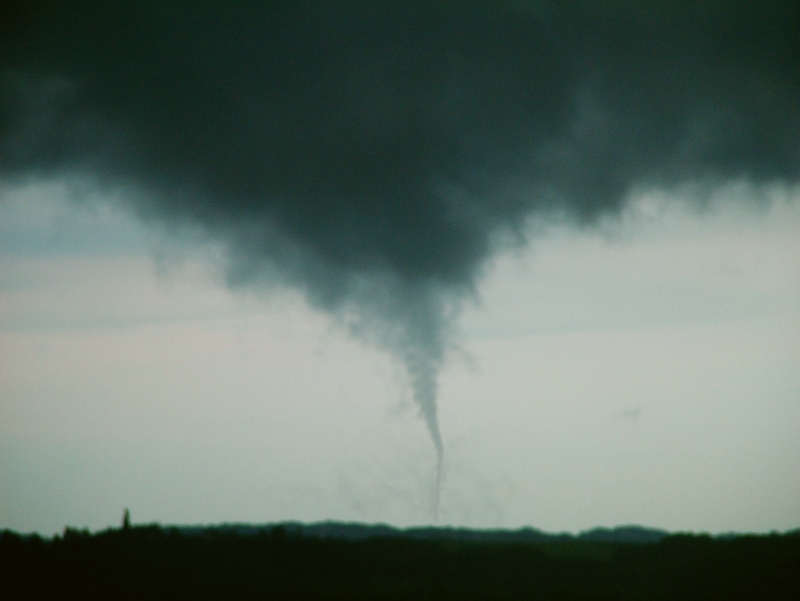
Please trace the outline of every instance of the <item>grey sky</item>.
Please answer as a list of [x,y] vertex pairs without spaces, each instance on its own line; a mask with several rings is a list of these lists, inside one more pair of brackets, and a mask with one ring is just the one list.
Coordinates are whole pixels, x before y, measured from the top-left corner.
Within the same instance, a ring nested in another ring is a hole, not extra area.
[[[535,249],[548,221],[577,247],[598,234],[622,238],[649,227],[646,209],[625,232],[631,198],[653,211],[656,223],[670,215],[654,197],[695,207],[713,204],[722,216],[750,205],[773,216],[775,193],[792,199],[800,170],[799,59],[794,3],[738,4],[724,11],[681,4],[651,12],[623,2],[602,13],[586,4],[576,10],[522,3],[308,4],[252,9],[227,4],[223,13],[189,11],[181,4],[117,3],[107,10],[89,4],[67,10],[46,2],[13,5],[0,33],[0,171],[6,195],[30,194],[35,207],[45,203],[40,186],[67,186],[56,195],[93,207],[101,224],[123,210],[143,221],[148,234],[121,225],[122,239],[64,234],[40,265],[63,255],[107,255],[90,269],[72,260],[77,272],[117,274],[117,261],[155,243],[165,271],[192,239],[205,243],[195,261],[210,253],[213,277],[246,298],[260,298],[279,285],[300,292],[298,299],[405,365],[410,391],[437,447],[440,435],[437,404],[442,366],[458,358],[462,309],[474,300],[495,258],[529,240]],[[707,260],[702,243],[674,243],[675,262],[656,258],[641,270],[658,275],[642,282],[614,276],[614,262],[588,269],[599,250],[558,255],[581,264],[582,289],[558,291],[558,279],[538,283],[532,331],[609,327],[652,320],[652,305],[677,322],[766,309],[757,292],[721,310],[705,297],[686,302],[706,274],[691,271]],[[4,253],[19,257],[37,246],[36,218],[17,210],[23,223],[5,235]],[[134,299],[143,283],[131,278],[117,283],[120,296]],[[12,261],[8,282],[30,281],[29,268]],[[16,307],[30,328],[37,309]],[[80,306],[81,287],[60,276]],[[76,318],[96,323],[103,311]],[[617,294],[587,298],[612,287]],[[98,292],[112,296],[100,277]],[[59,309],[43,304],[41,317]],[[110,320],[125,319],[111,309]]]
[[[197,522],[344,519],[410,524],[429,523],[434,454],[412,404],[405,374],[391,357],[347,337],[341,327],[286,288],[268,288],[253,294],[229,293],[210,250],[163,238],[117,210],[75,210],[59,194],[60,186],[36,186],[25,191],[4,189],[3,239],[27,240],[4,248],[0,262],[0,336],[2,404],[0,470],[0,524],[16,529],[58,533],[65,525],[99,528],[117,524],[126,505],[140,521]],[[733,200],[741,191],[726,191],[723,205],[699,215],[675,199],[643,199],[600,232],[548,227],[527,250],[498,256],[480,283],[481,303],[460,318],[461,345],[442,371],[439,400],[446,457],[440,521],[482,527],[531,525],[555,531],[634,522],[669,528],[715,531],[789,529],[797,524],[800,400],[800,213],[797,191],[775,193],[770,210]],[[636,421],[620,415],[635,409]]]

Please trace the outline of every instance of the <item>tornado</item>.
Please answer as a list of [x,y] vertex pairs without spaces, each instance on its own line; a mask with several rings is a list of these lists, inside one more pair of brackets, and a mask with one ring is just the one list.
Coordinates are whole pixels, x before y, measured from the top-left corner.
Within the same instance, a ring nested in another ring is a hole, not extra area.
[[618,215],[636,190],[672,190],[691,185],[700,206],[713,190],[735,181],[758,186],[797,184],[800,179],[800,50],[796,1],[708,3],[554,2],[262,2],[191,3],[136,1],[70,3],[30,0],[5,3],[0,16],[0,183],[68,180],[79,198],[107,191],[146,223],[170,232],[188,224],[224,250],[228,285],[235,290],[289,286],[302,292],[311,307],[329,315],[366,343],[392,354],[407,370],[413,399],[432,441],[436,459],[433,513],[437,520],[445,450],[437,410],[439,376],[454,345],[460,308],[476,299],[477,284],[497,252],[526,242],[530,219],[557,219],[583,229]]

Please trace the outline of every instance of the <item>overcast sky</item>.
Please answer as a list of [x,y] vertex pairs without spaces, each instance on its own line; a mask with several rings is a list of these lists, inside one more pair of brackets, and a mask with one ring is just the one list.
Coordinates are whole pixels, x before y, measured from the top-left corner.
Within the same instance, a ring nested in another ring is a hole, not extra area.
[[192,523],[346,520],[568,530],[633,523],[678,530],[786,530],[800,524],[800,190],[800,75],[793,3],[740,4],[725,13],[712,9],[569,11],[523,3],[333,5],[307,3],[201,14],[177,4],[137,4],[67,11],[47,2],[12,9],[0,33],[0,318],[1,386],[0,527],[52,533],[67,525],[96,528],[117,524],[128,506],[135,522]]

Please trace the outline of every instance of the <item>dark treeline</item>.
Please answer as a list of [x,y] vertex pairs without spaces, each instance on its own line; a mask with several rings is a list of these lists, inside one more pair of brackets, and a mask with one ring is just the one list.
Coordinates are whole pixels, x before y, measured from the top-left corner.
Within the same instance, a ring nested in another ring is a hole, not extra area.
[[214,528],[187,530],[154,526],[136,526],[94,533],[69,529],[51,539],[5,531],[0,534],[0,560],[6,590],[17,590],[30,598],[66,598],[319,599],[577,599],[800,599],[800,537],[798,533],[715,538],[701,535],[671,535],[649,543],[602,542],[576,539],[529,542],[507,542],[382,536],[358,540],[304,535],[283,527],[266,528],[245,534],[234,529]]

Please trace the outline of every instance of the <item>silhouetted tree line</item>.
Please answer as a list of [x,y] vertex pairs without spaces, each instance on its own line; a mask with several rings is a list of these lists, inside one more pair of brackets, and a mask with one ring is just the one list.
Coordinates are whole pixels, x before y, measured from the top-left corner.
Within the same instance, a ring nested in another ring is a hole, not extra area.
[[212,527],[188,533],[179,529],[128,525],[124,528],[95,533],[71,529],[51,539],[5,531],[0,533],[0,561],[7,591],[16,590],[31,598],[76,596],[80,598],[217,599],[500,599],[629,600],[800,599],[800,535],[741,536],[724,539],[693,535],[671,535],[656,543],[639,544],[606,542],[556,541],[535,543],[422,540],[394,537],[351,540],[306,537],[276,527],[246,535]]

